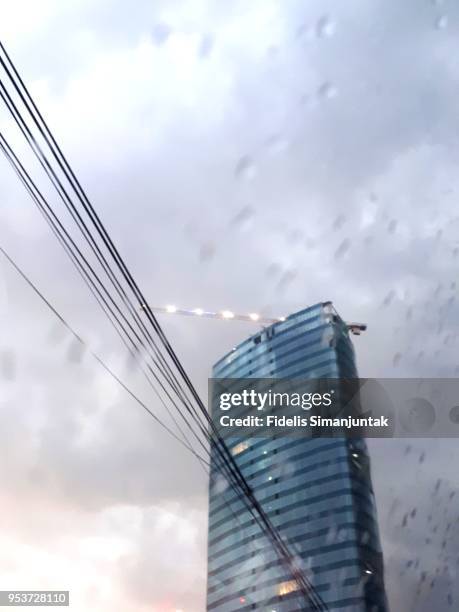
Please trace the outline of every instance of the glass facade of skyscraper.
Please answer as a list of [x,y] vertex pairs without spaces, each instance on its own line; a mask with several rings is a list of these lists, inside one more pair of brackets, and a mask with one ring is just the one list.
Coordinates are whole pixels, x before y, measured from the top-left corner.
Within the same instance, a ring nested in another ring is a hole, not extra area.
[[[344,612],[388,612],[383,579],[383,567],[374,496],[370,478],[368,454],[364,440],[337,438],[266,437],[228,440],[233,456],[264,509],[296,555],[298,563],[329,609]],[[216,469],[213,455],[210,482],[207,611],[218,612],[259,610],[271,612],[289,612],[307,609],[288,570],[281,563],[255,521]],[[320,378],[357,377],[354,352],[347,327],[328,302],[303,310],[249,338],[215,364],[212,375],[216,378]]]

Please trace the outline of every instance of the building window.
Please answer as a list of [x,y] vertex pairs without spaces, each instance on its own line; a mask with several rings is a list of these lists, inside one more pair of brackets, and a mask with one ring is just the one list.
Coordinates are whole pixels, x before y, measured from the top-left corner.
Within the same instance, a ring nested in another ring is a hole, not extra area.
[[246,441],[242,441],[234,447],[232,448],[231,452],[233,456],[239,455],[241,453],[245,451],[249,448],[249,443]]
[[280,596],[284,596],[296,591],[299,590],[299,586],[297,582],[298,581],[292,580],[284,582],[283,582],[279,584],[277,590],[277,594]]

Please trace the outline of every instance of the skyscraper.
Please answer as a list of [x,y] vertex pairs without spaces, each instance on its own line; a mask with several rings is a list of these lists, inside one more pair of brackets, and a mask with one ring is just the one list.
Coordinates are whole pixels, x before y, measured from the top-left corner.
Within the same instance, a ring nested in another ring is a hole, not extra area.
[[[331,612],[388,612],[383,579],[383,562],[366,444],[362,439],[272,437],[266,438],[228,439],[232,454],[264,509],[297,556],[298,562]],[[215,468],[215,458],[213,454],[210,480],[207,608],[208,612],[224,612],[258,610],[276,612],[303,610],[296,583],[281,563],[247,510]],[[347,326],[330,303],[326,302],[304,309],[250,337],[218,361],[213,368],[213,378],[357,378],[354,351]]]

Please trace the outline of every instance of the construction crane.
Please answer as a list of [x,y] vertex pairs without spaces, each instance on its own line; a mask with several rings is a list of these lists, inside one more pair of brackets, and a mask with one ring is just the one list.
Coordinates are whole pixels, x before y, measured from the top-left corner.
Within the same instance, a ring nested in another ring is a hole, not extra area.
[[[257,313],[241,314],[236,314],[229,310],[217,311],[219,312],[206,311],[201,308],[196,308],[192,310],[178,308],[173,305],[169,305],[162,307],[148,306],[149,310],[155,313],[171,314],[185,316],[193,316],[205,318],[224,320],[244,321],[249,322],[256,323],[262,326],[268,326],[276,323],[286,321],[286,316],[274,318],[264,317]],[[346,323],[348,330],[355,335],[359,335],[368,328],[365,324],[352,322],[353,323]],[[144,310],[148,307],[145,304],[141,306],[141,310]]]

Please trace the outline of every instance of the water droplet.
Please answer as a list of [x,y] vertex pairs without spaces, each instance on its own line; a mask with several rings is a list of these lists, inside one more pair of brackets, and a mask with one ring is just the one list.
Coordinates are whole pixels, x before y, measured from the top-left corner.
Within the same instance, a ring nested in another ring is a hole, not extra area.
[[247,155],[240,158],[236,165],[235,170],[235,177],[242,179],[249,180],[253,179],[256,173],[255,165],[251,157]]
[[445,15],[443,15],[439,17],[436,22],[436,28],[440,30],[443,30],[447,28],[448,24],[448,17]]
[[214,257],[216,252],[216,248],[215,243],[209,241],[202,244],[199,251],[199,257],[201,262],[209,261],[210,260]]
[[449,417],[452,423],[457,424],[459,424],[459,406],[456,406],[450,409]]
[[154,43],[158,46],[162,46],[166,42],[170,35],[172,30],[170,26],[165,23],[157,23],[153,28],[152,32],[152,36]]
[[298,244],[303,241],[304,237],[303,238],[303,234],[300,229],[295,229],[287,234],[287,241],[290,245],[294,245]]
[[254,215],[254,209],[249,205],[245,206],[235,215],[231,221],[231,225],[235,226],[239,229],[245,229],[249,226],[252,219]]
[[387,307],[388,306],[391,304],[396,294],[394,290],[390,290],[388,294],[386,296],[383,301],[383,306]]
[[345,254],[349,251],[351,244],[350,240],[346,237],[340,244],[335,252],[334,257],[335,259],[339,259],[345,256]]
[[67,352],[67,358],[69,362],[74,363],[81,363],[85,352],[85,346],[81,342],[74,338],[71,342]]
[[279,47],[275,45],[272,45],[267,48],[267,53],[268,59],[273,59],[277,57],[279,53]]
[[202,36],[198,49],[198,56],[203,59],[209,56],[213,50],[214,44],[214,39],[211,34],[207,33]]
[[398,352],[394,355],[393,360],[393,365],[394,367],[398,366],[400,362],[402,357],[401,353]]
[[328,38],[334,35],[336,30],[336,26],[334,22],[327,16],[323,16],[318,20],[316,27],[316,33],[319,38]]
[[327,531],[325,540],[326,544],[332,544],[336,542],[337,540],[338,527],[335,525],[330,526]]
[[229,485],[228,481],[222,476],[218,475],[215,480],[214,485],[214,490],[215,494],[221,494],[225,492],[228,489]]
[[392,234],[395,233],[395,232],[397,228],[397,220],[394,219],[390,221],[390,222],[388,225],[388,233]]
[[279,135],[272,135],[266,142],[266,147],[269,153],[274,155],[283,153],[289,148],[289,143],[286,139]]
[[346,216],[343,214],[339,214],[334,221],[332,226],[334,230],[339,230],[345,224],[346,220]]
[[136,353],[132,353],[129,351],[126,357],[125,362],[125,367],[126,373],[132,373],[135,371],[138,364]]
[[337,88],[332,84],[328,82],[325,82],[318,88],[317,93],[318,98],[322,100],[329,100],[335,98],[337,95]]
[[300,105],[310,110],[316,107],[317,105],[317,98],[312,95],[305,93],[300,98]]
[[374,241],[374,237],[370,235],[369,235],[364,238],[364,246],[367,248],[371,246]]
[[281,277],[278,283],[278,287],[279,289],[283,289],[285,288],[294,281],[298,274],[298,271],[294,269],[289,269],[284,272]]
[[266,269],[266,275],[270,277],[276,276],[280,274],[281,270],[281,265],[277,263],[273,262]]
[[16,362],[14,353],[10,350],[5,350],[0,353],[0,374],[2,378],[6,381],[11,381],[15,379],[16,373]]
[[66,337],[68,332],[62,323],[58,322],[53,323],[49,331],[48,340],[49,344],[54,345],[60,342]]

